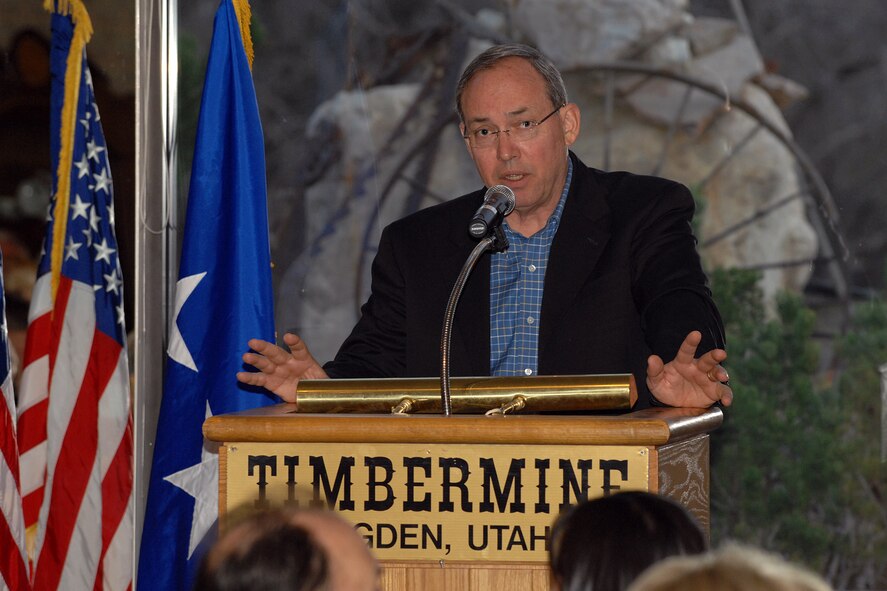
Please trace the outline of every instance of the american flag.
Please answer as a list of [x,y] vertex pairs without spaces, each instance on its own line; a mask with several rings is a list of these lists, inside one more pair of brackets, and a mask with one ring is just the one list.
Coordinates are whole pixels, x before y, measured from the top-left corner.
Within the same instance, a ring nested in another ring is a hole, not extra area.
[[25,536],[19,478],[19,457],[16,438],[15,403],[13,391],[5,312],[5,303],[2,274],[2,253],[0,253],[0,392],[4,401],[0,409],[0,546],[3,550],[0,554],[0,589],[9,589],[15,591],[25,591],[30,590],[27,558],[25,550]]
[[132,587],[132,428],[121,269],[115,236],[111,173],[84,47],[91,34],[90,20],[80,0],[67,0],[51,15],[52,49],[51,59],[52,89],[51,107],[53,190],[42,257],[30,309],[18,421],[25,523],[28,529],[34,589],[89,589],[122,590]]

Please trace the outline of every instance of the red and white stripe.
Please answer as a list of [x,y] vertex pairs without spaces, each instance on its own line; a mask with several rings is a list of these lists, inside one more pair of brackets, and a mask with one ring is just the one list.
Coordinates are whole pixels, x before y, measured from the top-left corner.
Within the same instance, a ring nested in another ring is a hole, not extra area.
[[19,423],[22,458],[22,483],[27,527],[34,525],[34,507],[39,507],[37,536],[33,556],[35,589],[99,589],[112,591],[131,588],[132,532],[132,424],[130,416],[129,379],[126,349],[96,328],[94,287],[61,277],[53,315],[50,303],[49,273],[39,278],[31,305]]
[[28,564],[25,546],[25,533],[19,477],[19,460],[16,437],[15,404],[11,372],[6,372],[5,378],[0,386],[3,402],[0,406],[0,546],[3,550],[0,554],[0,590],[25,591],[30,590]]
[[38,278],[33,291],[30,305],[22,376],[20,383],[18,409],[18,439],[21,462],[21,485],[26,528],[37,527],[39,513],[42,502],[46,468],[46,419],[48,404],[51,305],[50,292],[50,275],[46,274]]

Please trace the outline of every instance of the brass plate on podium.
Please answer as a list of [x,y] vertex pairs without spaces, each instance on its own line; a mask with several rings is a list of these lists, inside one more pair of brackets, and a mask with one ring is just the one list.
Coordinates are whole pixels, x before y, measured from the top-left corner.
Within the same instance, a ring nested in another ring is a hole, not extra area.
[[579,445],[344,443],[239,442],[222,447],[221,477],[223,502],[228,513],[236,508],[329,506],[355,525],[380,560],[421,561],[433,560],[465,561],[547,562],[547,533],[562,507],[618,490],[649,490],[656,485],[655,452],[649,447],[637,445]]

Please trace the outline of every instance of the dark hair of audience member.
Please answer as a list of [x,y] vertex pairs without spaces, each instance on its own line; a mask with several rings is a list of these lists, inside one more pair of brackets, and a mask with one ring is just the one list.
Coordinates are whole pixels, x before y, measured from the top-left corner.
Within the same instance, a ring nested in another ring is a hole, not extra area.
[[707,538],[697,523],[684,507],[666,498],[648,492],[630,491],[594,499],[571,507],[558,518],[552,530],[550,553],[550,563],[554,580],[562,591],[622,591],[651,564],[670,556],[702,553],[708,549]]
[[266,513],[258,514],[235,525],[214,544],[202,561],[195,582],[194,591],[324,591],[329,588],[329,570],[327,558],[323,549],[303,526],[295,524],[281,512],[271,511]]

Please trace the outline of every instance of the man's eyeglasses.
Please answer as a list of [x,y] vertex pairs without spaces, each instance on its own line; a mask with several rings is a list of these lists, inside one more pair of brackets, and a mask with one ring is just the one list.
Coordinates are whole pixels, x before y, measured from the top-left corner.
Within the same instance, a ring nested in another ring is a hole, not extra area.
[[538,133],[538,127],[561,109],[565,105],[561,105],[544,117],[538,121],[528,120],[522,121],[517,125],[511,128],[502,130],[495,130],[484,127],[471,130],[463,137],[469,140],[471,147],[477,149],[489,148],[495,145],[500,133],[507,133],[512,140],[519,142],[527,141],[535,137]]

